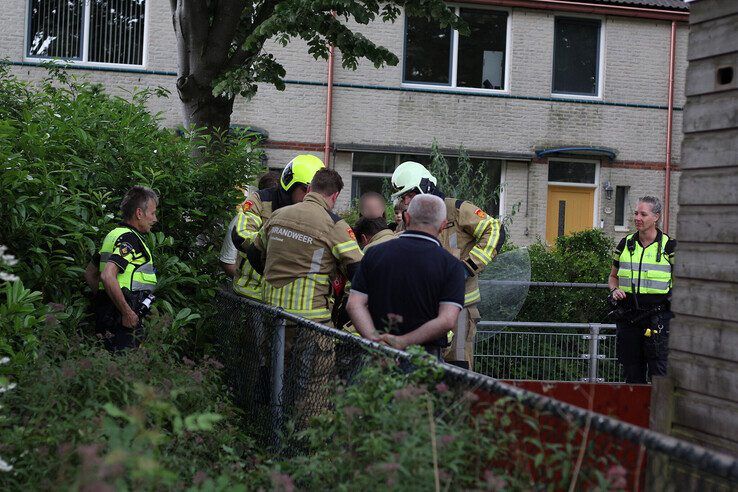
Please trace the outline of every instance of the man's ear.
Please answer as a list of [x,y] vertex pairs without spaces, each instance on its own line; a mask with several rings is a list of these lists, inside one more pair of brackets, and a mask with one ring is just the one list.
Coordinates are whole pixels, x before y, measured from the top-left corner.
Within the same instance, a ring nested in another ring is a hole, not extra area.
[[340,193],[341,192],[336,192],[331,195],[331,199],[332,199],[334,203],[336,202],[338,197]]
[[402,217],[405,227],[409,226],[411,221],[411,217],[407,211],[408,210],[404,210],[402,213]]
[[307,186],[307,190],[306,193],[310,193],[312,191],[312,187],[309,183]]
[[365,245],[368,244],[369,240],[369,239],[366,234],[361,234],[360,237],[361,244]]
[[140,220],[141,219],[144,217],[145,213],[142,208],[137,208],[135,213],[135,217]]
[[439,234],[445,229],[448,223],[448,221],[447,220],[443,220],[440,226],[439,230]]

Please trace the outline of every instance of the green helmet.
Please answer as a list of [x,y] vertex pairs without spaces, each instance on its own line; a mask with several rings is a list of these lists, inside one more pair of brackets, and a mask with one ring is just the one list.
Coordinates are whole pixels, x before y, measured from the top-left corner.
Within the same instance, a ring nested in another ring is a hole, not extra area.
[[394,200],[411,191],[416,191],[422,194],[428,193],[432,191],[437,183],[436,179],[422,164],[411,161],[407,161],[400,164],[395,170],[391,178],[391,182],[396,192],[392,194],[392,199]]
[[285,191],[289,191],[296,184],[308,185],[317,171],[325,167],[321,159],[313,155],[307,154],[303,154],[297,156],[290,161],[284,169],[281,175],[280,182],[281,186]]

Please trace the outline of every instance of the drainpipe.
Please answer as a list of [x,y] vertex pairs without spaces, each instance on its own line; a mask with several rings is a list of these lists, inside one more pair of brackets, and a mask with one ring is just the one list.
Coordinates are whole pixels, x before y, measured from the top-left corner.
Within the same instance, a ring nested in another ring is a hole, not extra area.
[[668,109],[667,114],[666,152],[665,167],[665,181],[663,227],[664,232],[668,233],[669,229],[670,193],[671,169],[672,139],[673,115],[674,82],[675,60],[676,26],[676,21],[672,21],[671,26],[669,65]]
[[332,117],[333,95],[334,60],[334,47],[332,44],[329,49],[327,84],[326,115],[325,134],[324,157],[324,162],[327,168],[331,168],[330,164],[331,148],[331,137]]

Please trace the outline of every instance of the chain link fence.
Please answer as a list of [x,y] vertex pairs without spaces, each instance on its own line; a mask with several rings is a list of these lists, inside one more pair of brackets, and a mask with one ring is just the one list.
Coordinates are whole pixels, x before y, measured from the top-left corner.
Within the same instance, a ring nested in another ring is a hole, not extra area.
[[[236,403],[244,412],[244,423],[254,437],[283,455],[299,453],[300,449],[293,439],[294,432],[309,427],[313,418],[319,415],[334,412],[338,388],[347,388],[360,382],[365,370],[391,362],[407,371],[414,369],[408,354],[285,313],[280,310],[222,291],[217,294],[218,316],[213,319],[226,379]],[[452,412],[461,425],[472,425],[473,417],[495,402],[519,406],[522,410],[511,425],[509,414],[491,422],[493,427],[479,432],[501,432],[514,434],[508,445],[518,447],[516,453],[504,455],[518,458],[501,460],[496,466],[522,467],[538,483],[549,483],[556,478],[546,471],[547,460],[563,455],[569,466],[581,467],[583,476],[590,472],[594,478],[602,466],[612,467],[614,461],[623,469],[629,488],[653,490],[735,490],[738,486],[738,463],[736,459],[547,397],[505,384],[487,376],[466,371],[447,364],[433,362],[434,369],[453,394],[458,396],[457,402],[435,415],[435,419],[447,418]],[[531,432],[537,432],[536,438],[547,451],[540,462],[530,454]],[[530,422],[537,422],[537,431],[531,431]]]

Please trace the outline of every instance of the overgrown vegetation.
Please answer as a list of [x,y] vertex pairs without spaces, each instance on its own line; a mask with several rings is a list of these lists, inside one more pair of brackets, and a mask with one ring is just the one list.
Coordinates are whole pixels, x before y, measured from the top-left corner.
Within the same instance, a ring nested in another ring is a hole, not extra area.
[[[563,488],[575,480],[587,488],[606,488],[621,476],[618,467],[589,440],[580,471],[571,466],[579,460],[580,429],[569,427],[555,439],[539,418],[509,398],[492,401],[486,411],[471,415],[476,393],[452,391],[433,368],[416,356],[417,372],[407,372],[385,358],[367,366],[354,385],[338,388],[334,408],[297,437],[301,452],[284,459],[255,446],[221,379],[221,364],[210,355],[206,342],[213,317],[212,294],[218,282],[216,251],[238,195],[232,185],[247,181],[260,170],[258,142],[249,133],[217,140],[217,153],[208,152],[213,136],[196,138],[162,129],[144,107],[146,98],[164,96],[153,91],[133,92],[129,101],[107,95],[97,86],[79,82],[56,70],[36,88],[15,79],[3,68],[0,72],[0,158],[5,164],[0,183],[6,195],[0,205],[0,236],[9,249],[0,248],[0,430],[0,490],[127,490],[366,489],[425,490],[433,486],[492,490],[539,487],[540,482]],[[148,337],[141,349],[111,356],[90,333],[82,272],[105,233],[114,226],[117,206],[127,188],[135,183],[151,186],[161,194],[159,232],[148,235],[161,280],[157,305],[147,324]],[[16,263],[8,251],[22,259]]]

